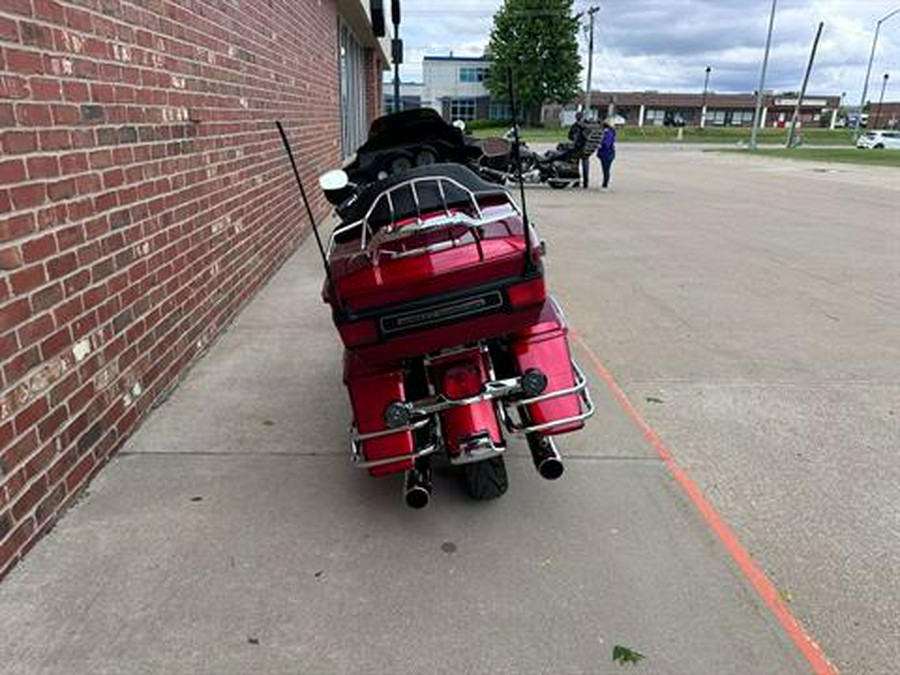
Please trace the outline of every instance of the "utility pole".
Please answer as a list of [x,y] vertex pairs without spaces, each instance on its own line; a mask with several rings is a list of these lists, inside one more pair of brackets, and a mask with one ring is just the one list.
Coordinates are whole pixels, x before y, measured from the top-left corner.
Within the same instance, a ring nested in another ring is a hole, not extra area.
[[855,129],[854,139],[858,139],[862,120],[862,115],[866,100],[867,91],[876,48],[879,32],[881,24],[900,12],[900,6],[877,21],[865,78]]
[[399,37],[399,26],[401,21],[400,0],[392,0],[391,5],[392,21],[394,29],[394,37],[392,41],[392,59],[394,63],[394,77],[393,81],[394,97],[394,111],[399,112],[401,108],[400,83],[400,65],[403,61],[403,44]]
[[705,78],[702,99],[701,111],[700,126],[701,129],[705,127],[707,115],[706,103],[711,66],[707,66],[705,70]]
[[883,102],[885,91],[889,78],[889,73],[885,73],[883,77],[883,81],[881,90],[877,112],[873,124],[872,129],[877,129],[881,114]]
[[590,120],[592,77],[592,62],[594,43],[594,16],[599,10],[600,6],[592,6],[587,11],[589,18],[589,38],[588,53],[587,76],[587,80],[585,98],[585,114],[588,120]]
[[759,86],[757,92],[756,103],[749,147],[752,151],[757,149],[757,138],[762,105],[762,100],[765,83],[765,78],[767,66],[771,43],[772,33],[776,9],[777,0],[772,0],[772,4],[768,28],[767,38],[761,72]]
[[792,117],[791,124],[786,145],[787,148],[793,148],[796,142],[796,126],[800,115],[800,111],[807,87],[817,48],[822,32],[825,23],[820,21],[811,52],[801,89]]

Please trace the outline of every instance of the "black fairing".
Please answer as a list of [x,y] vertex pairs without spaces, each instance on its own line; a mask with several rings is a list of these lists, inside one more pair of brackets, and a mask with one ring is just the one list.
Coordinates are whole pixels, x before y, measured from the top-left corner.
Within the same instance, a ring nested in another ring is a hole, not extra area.
[[380,172],[391,174],[391,163],[400,155],[412,160],[423,151],[428,151],[439,163],[454,163],[469,165],[481,155],[481,149],[467,140],[462,131],[447,122],[434,110],[426,108],[401,111],[378,118],[372,123],[367,142],[358,149],[355,161],[347,168],[351,181],[362,187],[377,180]]

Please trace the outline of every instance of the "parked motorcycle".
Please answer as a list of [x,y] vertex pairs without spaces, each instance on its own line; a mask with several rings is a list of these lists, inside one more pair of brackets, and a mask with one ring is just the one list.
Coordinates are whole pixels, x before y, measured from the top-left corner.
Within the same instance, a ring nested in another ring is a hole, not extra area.
[[[555,149],[542,153],[531,150],[525,143],[520,143],[521,169],[522,180],[527,184],[546,184],[555,189],[562,189],[568,187],[577,187],[580,183],[580,163],[582,158],[591,156],[598,148],[602,139],[602,128],[590,128],[587,141],[583,148],[577,149],[570,143],[559,143]],[[479,165],[479,172],[490,180],[503,184],[516,182],[518,178],[511,129],[502,137],[485,139],[481,144],[483,152]]]
[[394,113],[375,122],[369,137],[348,169],[328,172],[320,178],[320,186],[341,220],[323,251],[328,275],[323,292],[344,345],[344,376],[353,412],[350,435],[352,463],[374,476],[403,473],[405,504],[418,509],[429,503],[432,490],[431,458],[442,455],[462,472],[468,492],[476,499],[494,499],[507,491],[508,481],[504,461],[507,435],[524,436],[539,474],[547,479],[558,479],[565,469],[553,438],[580,429],[594,410],[583,374],[570,356],[565,319],[557,303],[547,293],[542,264],[542,247],[533,227],[506,190],[481,178],[472,168],[481,159],[462,133],[428,109]]

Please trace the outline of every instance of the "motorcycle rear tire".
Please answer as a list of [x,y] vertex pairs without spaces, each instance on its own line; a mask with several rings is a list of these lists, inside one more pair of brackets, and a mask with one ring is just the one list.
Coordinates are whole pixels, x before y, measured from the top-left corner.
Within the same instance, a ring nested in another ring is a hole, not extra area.
[[508,478],[503,457],[497,456],[476,463],[464,465],[466,489],[470,496],[477,500],[490,500],[498,498],[508,490]]
[[548,182],[549,186],[554,189],[563,189],[569,186],[573,182],[572,180],[554,179],[549,179]]

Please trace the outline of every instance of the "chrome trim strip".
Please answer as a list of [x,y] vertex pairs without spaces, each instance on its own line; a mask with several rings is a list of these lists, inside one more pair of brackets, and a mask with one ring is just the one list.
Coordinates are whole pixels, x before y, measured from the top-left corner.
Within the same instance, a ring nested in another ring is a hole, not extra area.
[[504,305],[504,299],[502,293],[498,290],[471,296],[461,299],[432,305],[416,310],[411,310],[383,316],[379,318],[379,326],[383,334],[387,336],[455,321],[500,311]]

